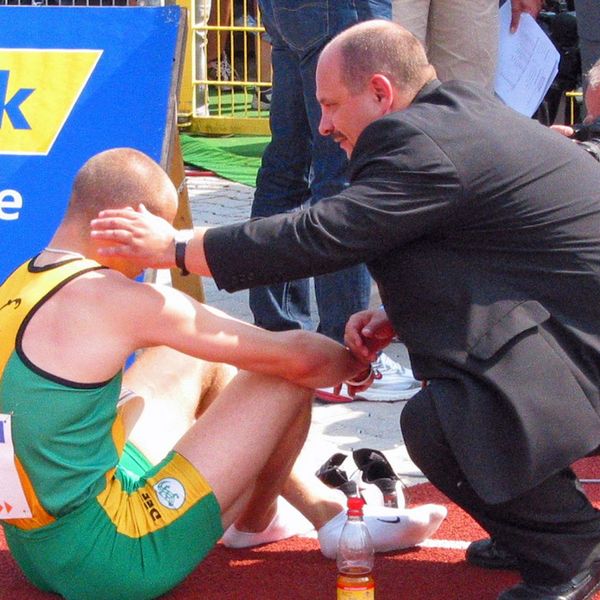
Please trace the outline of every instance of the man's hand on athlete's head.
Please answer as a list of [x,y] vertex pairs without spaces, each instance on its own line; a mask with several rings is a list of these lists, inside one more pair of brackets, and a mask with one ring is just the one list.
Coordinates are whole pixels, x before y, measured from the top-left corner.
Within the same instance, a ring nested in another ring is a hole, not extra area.
[[165,220],[149,212],[142,203],[136,210],[130,208],[105,210],[100,212],[97,218],[91,221],[91,237],[98,245],[98,253],[103,256],[110,257],[122,257],[142,267],[165,268],[174,267],[174,240],[175,228]]

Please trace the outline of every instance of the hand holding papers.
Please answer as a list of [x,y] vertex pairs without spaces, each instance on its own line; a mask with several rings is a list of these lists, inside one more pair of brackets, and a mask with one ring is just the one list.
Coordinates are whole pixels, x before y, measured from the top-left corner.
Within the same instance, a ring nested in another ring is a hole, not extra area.
[[496,74],[495,90],[497,94],[507,105],[530,118],[538,108],[557,74],[560,56],[553,43],[529,14],[523,13],[516,33],[510,33],[511,3],[506,1],[500,10],[500,31],[498,63]]

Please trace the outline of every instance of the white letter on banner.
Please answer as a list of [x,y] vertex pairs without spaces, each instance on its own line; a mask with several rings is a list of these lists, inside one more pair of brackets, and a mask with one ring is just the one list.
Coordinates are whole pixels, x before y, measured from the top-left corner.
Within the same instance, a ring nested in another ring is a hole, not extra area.
[[[0,191],[0,220],[16,220],[19,216],[19,209],[22,209],[23,202],[21,194],[15,190],[8,189]],[[6,212],[6,209],[13,212]]]

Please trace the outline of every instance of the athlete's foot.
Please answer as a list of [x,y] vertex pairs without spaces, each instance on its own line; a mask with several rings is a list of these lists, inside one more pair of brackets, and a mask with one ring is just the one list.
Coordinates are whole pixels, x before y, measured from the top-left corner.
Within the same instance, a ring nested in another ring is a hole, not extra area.
[[222,543],[227,547],[234,548],[245,548],[273,542],[294,536],[304,534],[314,529],[311,523],[298,511],[280,496],[277,500],[277,510],[274,517],[269,524],[264,530],[257,532],[245,531],[238,529],[234,523],[226,530],[221,539]]

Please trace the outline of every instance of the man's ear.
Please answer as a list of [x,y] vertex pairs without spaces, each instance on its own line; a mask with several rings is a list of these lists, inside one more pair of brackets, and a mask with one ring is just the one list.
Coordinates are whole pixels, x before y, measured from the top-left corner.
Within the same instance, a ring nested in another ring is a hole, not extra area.
[[371,78],[369,84],[372,92],[378,104],[380,104],[382,114],[386,114],[391,111],[394,100],[394,89],[388,77],[382,74],[374,74]]

